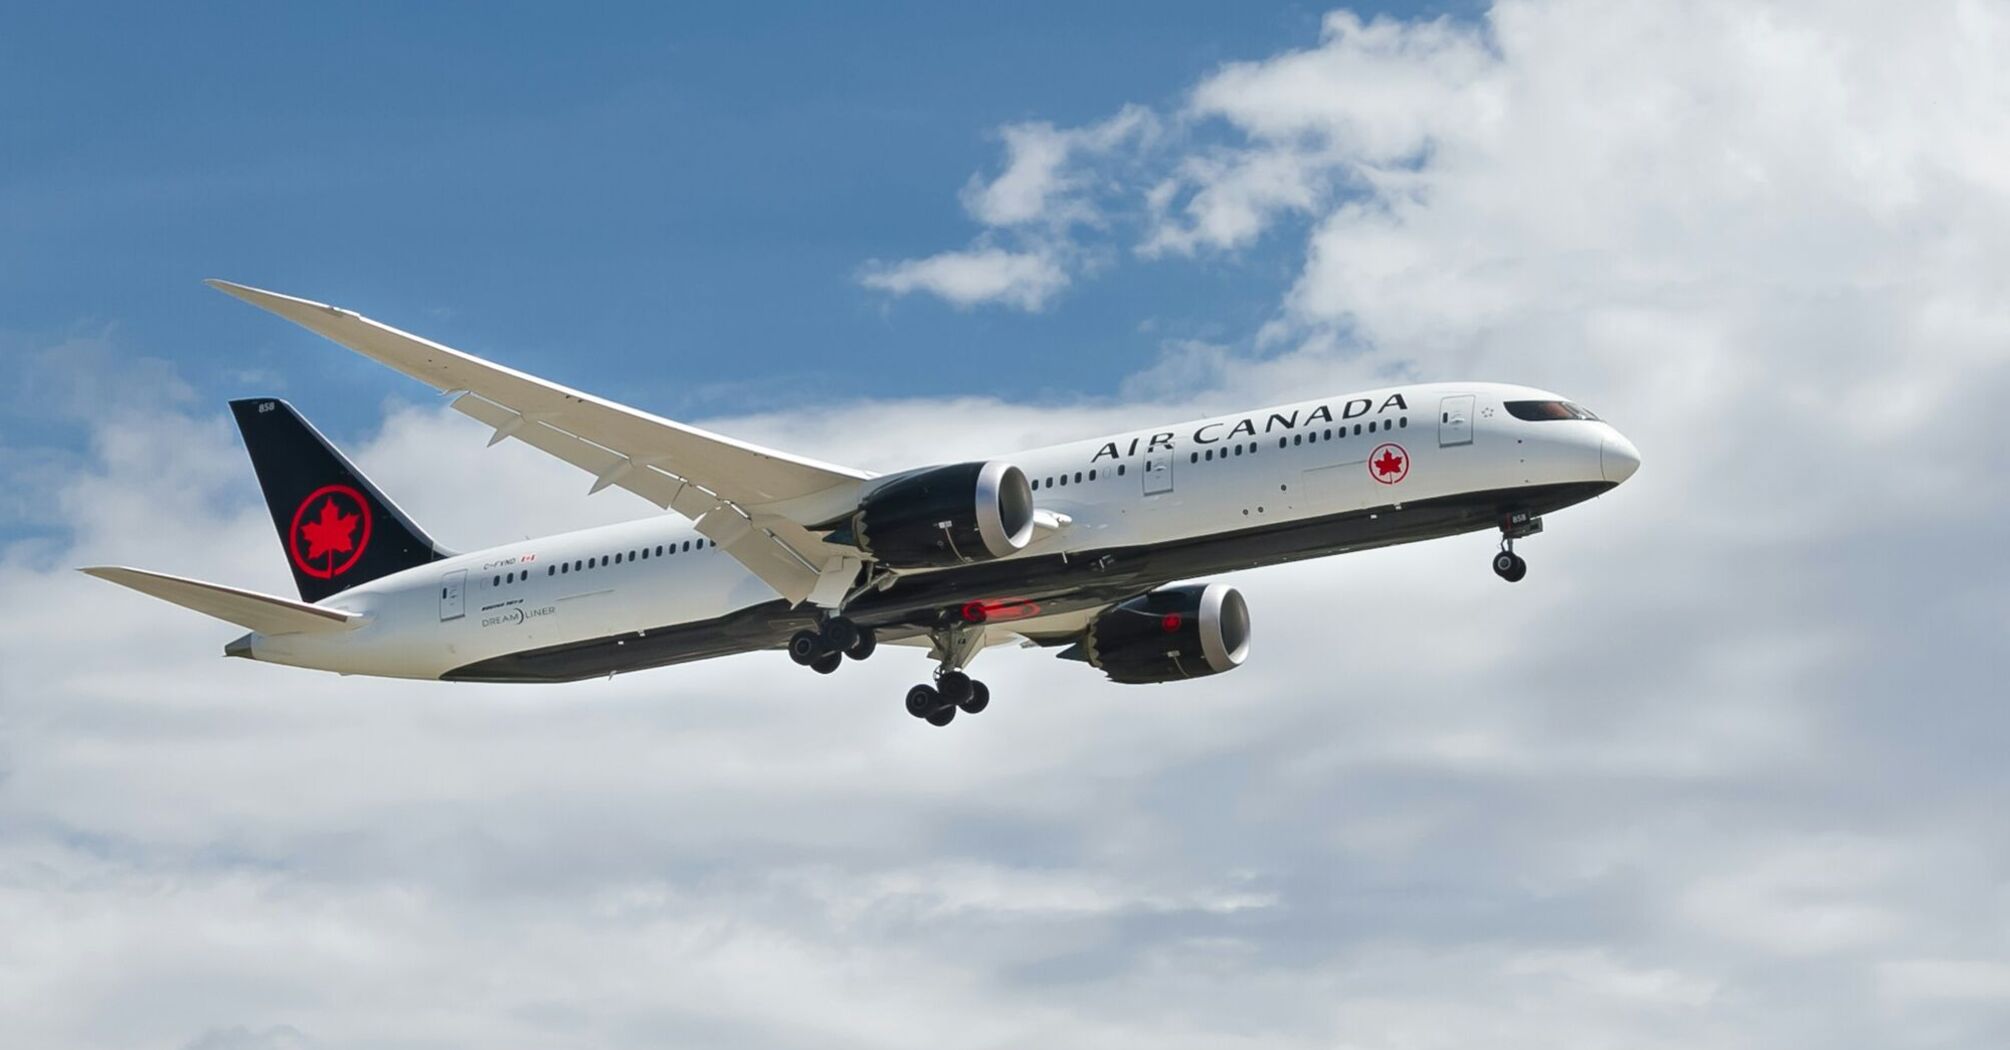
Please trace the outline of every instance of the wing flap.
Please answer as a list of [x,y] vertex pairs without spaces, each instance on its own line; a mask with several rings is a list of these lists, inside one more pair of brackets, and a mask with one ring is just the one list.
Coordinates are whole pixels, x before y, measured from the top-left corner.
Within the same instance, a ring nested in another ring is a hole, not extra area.
[[345,631],[361,624],[360,615],[270,595],[182,577],[121,566],[96,566],[79,569],[84,573],[265,635]]

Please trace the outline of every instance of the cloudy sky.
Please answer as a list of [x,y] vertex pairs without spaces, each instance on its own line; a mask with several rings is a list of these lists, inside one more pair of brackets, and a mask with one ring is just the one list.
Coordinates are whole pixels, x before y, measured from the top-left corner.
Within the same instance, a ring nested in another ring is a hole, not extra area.
[[[0,1045],[243,1050],[368,1047],[1982,1047],[2010,1043],[2010,737],[2004,413],[2010,388],[2010,8],[1998,3],[1511,2],[1331,11],[1259,4],[935,6],[691,16],[520,8],[14,12],[0,48],[0,501]],[[274,392],[322,423],[434,533],[463,549],[649,510],[484,432],[397,376],[201,287],[213,275],[333,301],[536,372],[734,434],[868,467],[996,452],[1157,418],[1408,379],[1495,378],[1559,388],[1619,423],[1647,458],[1625,489],[1552,518],[1516,587],[1491,576],[1487,535],[1238,576],[1258,626],[1247,667],[1186,686],[1124,688],[1038,653],[986,653],[992,709],[937,732],[899,709],[925,662],[899,651],[819,680],[772,653],[546,689],[354,681],[218,658],[234,630],[77,576],[72,566],[120,561],[284,593],[287,575],[221,399]]]

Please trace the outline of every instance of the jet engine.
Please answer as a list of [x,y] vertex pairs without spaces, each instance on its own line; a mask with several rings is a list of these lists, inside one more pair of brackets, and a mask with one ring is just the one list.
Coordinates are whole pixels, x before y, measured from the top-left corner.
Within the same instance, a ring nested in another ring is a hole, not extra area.
[[866,495],[847,526],[831,536],[832,541],[852,543],[894,569],[947,567],[1005,557],[1026,547],[1034,534],[1034,504],[1029,482],[1019,467],[993,460],[931,468],[891,479]]
[[1078,647],[1066,655],[1078,655],[1117,682],[1131,684],[1161,683],[1218,674],[1240,666],[1247,656],[1251,631],[1247,604],[1238,590],[1221,582],[1175,586],[1156,590],[1121,603],[1093,620]]

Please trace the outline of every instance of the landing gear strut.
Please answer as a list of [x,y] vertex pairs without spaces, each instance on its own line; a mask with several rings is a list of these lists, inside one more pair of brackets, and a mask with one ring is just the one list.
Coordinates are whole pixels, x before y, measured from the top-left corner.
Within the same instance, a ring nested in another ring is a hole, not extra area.
[[855,660],[867,659],[876,649],[876,636],[871,628],[863,627],[842,616],[834,616],[826,619],[818,630],[801,629],[791,636],[788,646],[789,657],[799,665],[807,666],[822,674],[833,673],[847,656]]
[[1527,575],[1527,562],[1513,551],[1515,540],[1542,532],[1542,519],[1523,512],[1515,512],[1503,517],[1500,526],[1502,538],[1499,552],[1492,559],[1492,569],[1499,577],[1508,582],[1519,582]]
[[940,661],[934,677],[934,684],[917,684],[907,692],[905,702],[908,713],[939,727],[949,725],[959,711],[973,715],[985,710],[990,700],[989,688],[960,670],[980,651],[984,643],[983,624],[965,622],[931,631],[932,654]]

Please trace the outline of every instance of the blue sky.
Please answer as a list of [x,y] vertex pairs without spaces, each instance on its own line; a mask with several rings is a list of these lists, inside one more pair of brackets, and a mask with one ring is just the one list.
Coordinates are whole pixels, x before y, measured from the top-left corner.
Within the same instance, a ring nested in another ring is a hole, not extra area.
[[1171,338],[1244,339],[1273,310],[1301,249],[1285,240],[1212,260],[1121,264],[1036,312],[892,299],[857,283],[867,260],[921,255],[972,235],[956,189],[1002,164],[997,128],[1021,120],[1087,123],[1129,102],[1162,107],[1216,65],[1316,43],[1320,11],[1301,4],[839,5],[685,9],[653,4],[560,18],[549,5],[217,6],[190,12],[137,4],[84,19],[66,7],[15,11],[0,45],[0,122],[8,147],[0,177],[0,329],[15,348],[49,345],[71,334],[107,335],[115,356],[164,357],[203,403],[275,389],[344,437],[372,424],[383,395],[420,396],[415,387],[199,286],[215,275],[348,306],[447,343],[669,414],[705,414],[863,396],[987,392],[1021,400],[1106,396]]

